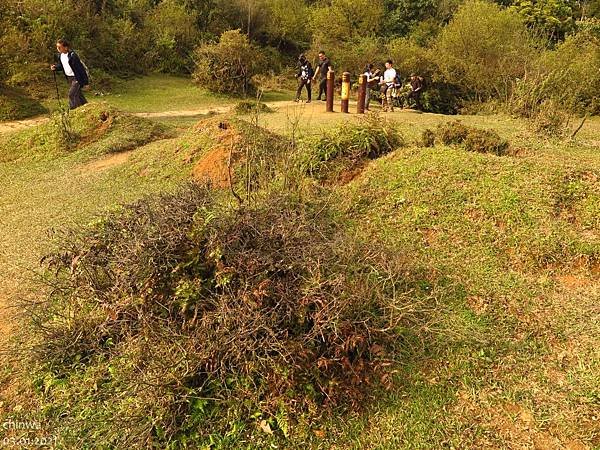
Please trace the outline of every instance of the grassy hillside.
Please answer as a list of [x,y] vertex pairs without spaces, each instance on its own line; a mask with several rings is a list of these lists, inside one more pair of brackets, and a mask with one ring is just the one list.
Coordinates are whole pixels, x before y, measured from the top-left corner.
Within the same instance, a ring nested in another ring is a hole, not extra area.
[[[493,129],[512,143],[511,157],[466,152],[461,146],[421,147],[415,143],[423,130],[448,121],[444,116],[399,112],[392,116],[404,134],[405,146],[371,162],[362,161],[342,183],[307,181],[302,195],[322,197],[347,236],[391,250],[403,268],[401,296],[429,320],[413,320],[419,327],[396,328],[397,353],[390,358],[390,381],[369,389],[367,400],[358,405],[334,408],[332,414],[302,416],[283,427],[281,416],[263,424],[259,418],[232,416],[229,430],[199,439],[212,448],[347,448],[597,448],[600,444],[597,410],[600,406],[600,325],[600,218],[600,121],[588,121],[575,142],[545,140],[531,133],[524,122],[501,116],[464,116],[462,122],[480,128]],[[47,248],[46,228],[87,223],[99,212],[150,193],[171,192],[192,173],[193,164],[210,148],[210,139],[191,129],[178,136],[151,132],[121,153],[111,154],[98,150],[100,143],[130,139],[127,127],[114,129],[114,137],[76,150],[40,158],[26,148],[0,163],[1,212],[0,233],[0,298],[10,302],[31,293],[30,271]],[[56,424],[69,422],[57,414],[67,385],[49,383],[33,388],[25,375],[18,384],[8,371],[2,375],[2,417],[17,417],[24,409],[41,418],[56,435],[61,434]],[[259,124],[282,133],[314,134],[349,120],[347,116],[302,108],[284,108],[259,119]],[[10,142],[38,142],[44,127],[9,137]],[[87,399],[72,391],[79,403],[65,414],[88,416]],[[100,426],[90,422],[89,429],[79,431],[88,439]],[[155,130],[150,122],[142,122],[136,130]],[[102,390],[92,394],[97,401]]]

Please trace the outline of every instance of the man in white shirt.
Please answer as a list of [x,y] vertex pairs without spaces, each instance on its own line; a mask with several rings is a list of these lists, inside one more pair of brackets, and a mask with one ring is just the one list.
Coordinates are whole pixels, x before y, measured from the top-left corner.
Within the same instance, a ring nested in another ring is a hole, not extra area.
[[382,78],[380,82],[381,87],[380,90],[382,99],[382,103],[383,111],[393,111],[393,105],[391,96],[394,84],[395,84],[397,75],[396,71],[393,67],[393,63],[391,59],[388,59],[385,64],[386,69]]
[[57,64],[51,65],[51,70],[63,72],[69,84],[69,105],[70,109],[74,109],[87,103],[82,91],[83,87],[89,84],[89,78],[85,67],[76,53],[72,50],[69,42],[64,39],[59,39],[56,44],[57,51],[59,52]]

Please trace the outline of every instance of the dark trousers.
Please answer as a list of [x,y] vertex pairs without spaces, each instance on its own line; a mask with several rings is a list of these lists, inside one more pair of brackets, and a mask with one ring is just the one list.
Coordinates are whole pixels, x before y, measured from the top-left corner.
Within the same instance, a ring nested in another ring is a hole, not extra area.
[[322,95],[325,95],[325,98],[327,98],[327,78],[322,78],[319,84],[319,91],[318,100],[321,100]]
[[412,91],[408,94],[407,98],[409,99],[413,99],[415,101],[416,109],[420,110],[421,109],[421,105],[420,101],[421,91]]
[[69,105],[70,109],[74,109],[87,103],[87,101],[84,96],[82,92],[82,88],[78,82],[76,81],[75,77],[67,77],[70,86],[69,89]]
[[299,80],[299,84],[296,95],[296,99],[300,99],[303,86],[304,87],[306,87],[308,101],[312,100],[311,99],[311,90],[312,92],[310,79],[304,79],[300,78]]

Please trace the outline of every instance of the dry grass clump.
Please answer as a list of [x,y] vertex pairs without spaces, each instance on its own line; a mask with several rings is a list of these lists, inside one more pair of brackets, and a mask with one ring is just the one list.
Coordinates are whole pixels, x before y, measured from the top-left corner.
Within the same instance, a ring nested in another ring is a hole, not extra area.
[[326,204],[318,200],[302,203],[282,194],[240,209],[217,207],[209,189],[192,184],[177,194],[142,200],[83,229],[62,233],[56,250],[44,259],[50,292],[43,302],[30,306],[35,342],[31,356],[40,388],[61,423],[65,441],[93,438],[105,446],[163,446],[185,441],[190,445],[202,445],[214,433],[225,434],[234,427],[239,434],[253,421],[265,421],[271,430],[287,436],[289,419],[301,414],[317,414],[323,407],[360,402],[372,384],[385,377],[386,355],[397,339],[394,329],[406,329],[420,315],[402,286],[403,265],[377,243],[360,242],[347,235]]

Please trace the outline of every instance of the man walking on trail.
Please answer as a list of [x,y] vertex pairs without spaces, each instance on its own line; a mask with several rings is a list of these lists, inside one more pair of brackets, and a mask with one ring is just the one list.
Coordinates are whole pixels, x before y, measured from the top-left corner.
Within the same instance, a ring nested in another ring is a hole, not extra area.
[[386,69],[380,83],[381,87],[380,93],[381,91],[382,103],[383,111],[389,111],[393,112],[392,93],[394,85],[396,81],[397,73],[393,67],[393,63],[391,59],[388,59],[385,64]]
[[64,39],[59,39],[56,44],[58,56],[56,64],[51,65],[51,70],[63,72],[69,84],[69,106],[71,110],[88,103],[82,92],[83,87],[89,84],[87,71],[77,54],[72,50],[69,42]]
[[298,61],[298,69],[297,76],[299,84],[296,95],[296,102],[300,101],[301,93],[303,87],[306,87],[307,95],[307,103],[311,103],[311,80],[313,76],[313,71],[312,66],[304,54],[301,54]]
[[[317,76],[320,74],[321,77],[319,85],[319,94],[317,100],[326,100],[327,98],[327,73],[332,70],[331,63],[329,59],[325,54],[323,50],[318,53],[319,61],[313,80],[316,80]],[[326,97],[322,99],[322,95]]]

